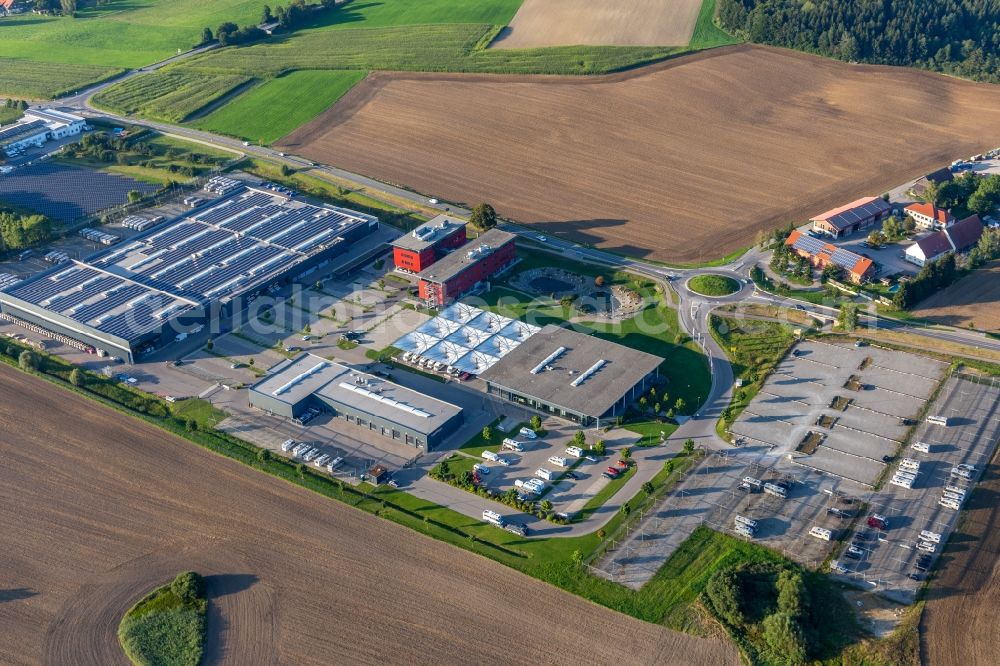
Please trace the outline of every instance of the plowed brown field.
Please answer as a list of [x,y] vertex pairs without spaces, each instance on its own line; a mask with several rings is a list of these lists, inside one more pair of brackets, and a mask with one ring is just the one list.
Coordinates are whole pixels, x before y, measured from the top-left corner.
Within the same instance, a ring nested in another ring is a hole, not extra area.
[[1000,469],[995,459],[969,501],[960,527],[952,537],[939,565],[940,577],[930,589],[921,624],[921,650],[923,663],[933,666],[991,666],[997,663],[997,617],[1000,612],[1000,494]]
[[458,202],[491,201],[501,214],[567,237],[633,255],[680,262],[708,260],[752,243],[757,230],[804,219],[865,194],[877,194],[955,158],[1000,144],[1000,88],[909,69],[854,65],[779,49],[744,45],[711,50],[628,73],[592,78],[472,76],[456,74],[373,73],[321,117],[281,140],[280,145],[311,158]]
[[0,528],[4,552],[0,564],[0,664],[128,665],[114,638],[118,620],[136,598],[182,569],[192,568],[210,576],[210,643],[206,663],[271,664],[638,663],[737,664],[738,656],[731,646],[678,634],[604,609],[504,567],[258,473],[5,366],[0,366]]
[[977,328],[996,332],[1000,331],[1000,262],[996,262],[922,301],[912,315],[951,326],[967,326],[971,324]]

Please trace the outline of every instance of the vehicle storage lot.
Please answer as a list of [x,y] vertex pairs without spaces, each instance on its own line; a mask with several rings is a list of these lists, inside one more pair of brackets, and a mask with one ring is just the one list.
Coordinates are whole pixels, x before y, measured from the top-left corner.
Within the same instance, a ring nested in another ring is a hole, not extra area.
[[[775,369],[758,395],[732,427],[733,434],[784,453],[792,453],[797,464],[871,486],[885,467],[883,456],[892,456],[908,429],[902,420],[915,417],[944,375],[947,364],[926,357],[869,346],[860,347],[808,340],[797,345]],[[796,450],[811,432],[823,440],[812,452]]]
[[422,451],[384,438],[376,437],[370,433],[329,414],[323,414],[302,426],[290,420],[272,416],[260,412],[247,410],[238,412],[221,422],[217,428],[268,449],[278,455],[291,456],[280,447],[289,438],[307,444],[334,458],[340,457],[344,459],[335,471],[334,476],[356,481],[375,464],[379,463],[391,470],[397,470],[409,465]]
[[[551,501],[556,512],[576,513],[595,495],[610,482],[601,475],[608,466],[614,465],[618,459],[617,455],[623,447],[634,445],[639,436],[635,433],[623,430],[612,430],[602,435],[608,451],[613,453],[594,462],[568,455],[564,450],[572,444],[572,438],[578,428],[570,424],[549,418],[543,424],[547,431],[545,437],[531,441],[513,432],[508,436],[525,444],[525,450],[522,454],[502,449],[501,455],[513,463],[508,467],[481,458],[477,461],[489,468],[489,473],[481,477],[484,484],[493,489],[503,491],[513,488],[515,479],[526,480],[535,478],[535,470],[546,469],[559,473],[571,470],[580,479],[564,478],[556,484],[547,484],[552,487],[541,499]],[[553,456],[564,457],[568,467],[559,467],[547,460]],[[478,456],[479,451],[471,450],[471,454]]]
[[[917,427],[913,441],[929,443],[930,453],[920,453],[908,448],[903,455],[921,462],[920,472],[911,490],[888,483],[869,499],[871,511],[887,516],[890,528],[865,542],[863,558],[859,561],[841,558],[850,571],[844,577],[867,584],[888,596],[904,603],[911,603],[921,583],[907,578],[920,552],[915,547],[921,530],[942,534],[941,544],[947,541],[959,514],[938,504],[943,489],[948,484],[973,489],[973,482],[950,479],[950,471],[957,463],[972,464],[981,475],[992,456],[1000,433],[1000,386],[954,376],[949,378],[931,409],[932,413],[949,416],[953,421],[947,428],[923,422]],[[863,525],[858,532],[867,530]]]
[[[1000,143],[1000,90],[914,69],[854,65],[781,49],[742,45],[718,48],[614,75],[586,77],[527,77],[373,72],[324,114],[278,142],[292,152],[454,202],[490,201],[500,214],[568,238],[633,255],[675,262],[705,261],[753,244],[756,231],[802,220],[866,194],[876,194],[949,162],[958,154],[970,154]],[[892,137],[892,150],[885,150],[886,137]]]
[[[701,524],[733,535],[736,514],[758,521],[758,531],[753,540],[782,553],[805,566],[814,567],[823,561],[832,549],[833,543],[808,535],[813,525],[831,529],[836,540],[851,521],[834,515],[827,510],[833,507],[851,515],[858,510],[860,497],[865,491],[860,485],[832,475],[820,474],[790,463],[759,446],[748,447],[712,453],[693,471],[684,478],[666,500],[649,513],[625,539],[599,563],[597,573],[614,581],[637,589],[654,576],[659,568],[682,542]],[[749,493],[739,487],[746,475],[765,482],[784,481],[789,483],[788,497],[784,499],[761,492]]]
[[[341,658],[355,664],[440,664],[467,661],[472,648],[479,664],[537,663],[539,654],[551,663],[660,663],[667,654],[672,662],[695,664],[738,664],[738,655],[733,645],[686,636],[605,609],[499,565],[199,449],[150,426],[3,365],[0,369],[0,440],[5,462],[0,471],[0,527],[5,539],[3,611],[0,615],[0,662],[7,664],[127,664],[115,634],[120,616],[142,595],[186,568],[207,575],[210,604],[206,663],[326,665]],[[551,617],[573,617],[557,632],[551,631]],[[628,636],[628,640],[608,640],[607,636]]]
[[952,535],[947,548],[938,563],[934,583],[927,593],[927,602],[920,624],[922,652],[926,663],[943,666],[990,666],[996,662],[997,617],[1000,612],[1000,506],[1000,468],[995,457],[968,503],[960,524]]

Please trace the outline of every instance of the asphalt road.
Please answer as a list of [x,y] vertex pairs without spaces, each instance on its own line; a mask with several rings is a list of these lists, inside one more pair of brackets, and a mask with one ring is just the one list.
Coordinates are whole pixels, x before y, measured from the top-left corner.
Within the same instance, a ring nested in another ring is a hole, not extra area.
[[[751,267],[764,260],[766,253],[755,247],[731,263],[711,268],[675,268],[618,255],[558,238],[512,223],[506,223],[504,228],[536,243],[547,250],[570,260],[583,259],[617,269],[627,269],[662,282],[672,282],[677,294],[681,326],[704,350],[708,358],[713,379],[711,391],[699,412],[675,433],[674,438],[703,440],[715,446],[726,445],[715,436],[714,422],[728,403],[732,393],[733,373],[726,354],[715,342],[709,332],[709,317],[714,305],[749,300],[786,307],[795,307],[824,319],[836,314],[835,309],[760,292],[744,282]],[[312,168],[351,183],[375,196],[387,195],[444,212],[467,215],[469,210],[446,203],[431,204],[427,196],[330,165],[316,164],[303,158],[205,131],[137,118],[120,116],[96,109],[89,104],[93,95],[108,86],[213,48],[203,47],[126,74],[113,81],[103,83],[61,100],[61,104],[89,115],[99,114],[112,119],[148,127],[164,133],[237,153],[283,163],[296,168]],[[1000,352],[1000,341],[987,338],[982,334],[955,329],[914,327],[902,322],[874,317],[861,313],[862,322],[891,330],[901,330],[933,340],[945,340]],[[686,279],[704,273],[724,275],[739,280],[743,288],[736,294],[719,299],[709,298],[695,294],[686,288]]]

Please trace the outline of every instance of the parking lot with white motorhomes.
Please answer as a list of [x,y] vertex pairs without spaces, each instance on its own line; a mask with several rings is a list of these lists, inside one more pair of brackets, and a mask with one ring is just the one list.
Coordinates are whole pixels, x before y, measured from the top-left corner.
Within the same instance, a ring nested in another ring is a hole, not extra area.
[[[921,582],[935,563],[956,524],[961,507],[966,503],[993,455],[1000,433],[1000,382],[972,375],[957,375],[948,379],[931,408],[931,415],[916,428],[911,444],[894,467],[890,480],[867,500],[871,511],[885,517],[885,525],[861,523],[836,561],[836,571],[843,577],[870,587],[904,603],[912,602]],[[908,471],[913,480],[907,483],[892,483],[891,479]],[[852,546],[856,549],[847,557],[847,552]]]
[[[554,419],[546,419],[544,435],[536,436],[528,427],[508,432],[497,452],[494,447],[485,447],[480,451],[475,470],[480,483],[489,488],[503,493],[513,488],[523,499],[551,501],[555,512],[572,519],[611,481],[626,473],[631,462],[622,460],[620,453],[624,448],[634,445],[638,438],[636,433],[618,429],[601,434],[609,455],[597,456],[587,449],[577,446],[573,440],[578,428]],[[470,456],[478,449],[469,447]]]
[[[912,396],[902,396],[908,410],[910,424],[878,462],[882,478],[872,480],[878,490],[837,473],[802,464],[799,457],[789,455],[801,441],[800,432],[781,422],[779,435],[741,440],[739,448],[714,453],[683,479],[665,501],[645,518],[593,568],[595,573],[636,588],[645,583],[698,525],[705,525],[767,546],[808,567],[817,567],[832,555],[835,576],[909,604],[948,538],[961,509],[992,456],[1000,435],[1000,382],[970,374],[947,376],[930,405],[918,404]],[[913,355],[896,352],[843,346],[846,367],[873,357],[864,367],[888,376],[902,371],[919,372],[921,367],[938,367],[935,360],[916,357],[925,365],[900,364]],[[878,404],[902,404],[895,395],[887,395],[885,400],[858,405],[859,417]],[[832,399],[818,387],[807,400],[824,405]],[[876,377],[871,382],[887,393],[885,377]],[[766,393],[770,380],[758,400],[774,399]],[[808,424],[818,415],[807,413]],[[790,376],[783,374],[776,381],[786,381]],[[863,421],[853,427],[865,429]]]

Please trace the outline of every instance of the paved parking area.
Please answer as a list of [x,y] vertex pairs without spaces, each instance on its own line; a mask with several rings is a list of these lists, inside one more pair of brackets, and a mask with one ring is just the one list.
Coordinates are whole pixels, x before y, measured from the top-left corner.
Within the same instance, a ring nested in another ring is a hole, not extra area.
[[[544,438],[529,440],[515,433],[509,433],[510,437],[524,443],[526,449],[522,454],[502,450],[502,455],[513,463],[508,467],[483,459],[478,460],[491,470],[481,478],[491,489],[503,491],[513,488],[515,479],[527,480],[535,477],[535,470],[548,469],[558,473],[571,469],[577,479],[565,478],[551,486],[541,499],[552,501],[555,511],[574,514],[582,509],[590,499],[603,489],[609,482],[601,473],[618,459],[612,455],[594,462],[567,455],[564,450],[571,445],[578,426],[553,419],[546,419],[544,426],[547,432]],[[601,434],[608,450],[616,455],[625,447],[634,445],[639,437],[636,433],[625,430],[617,429]],[[547,460],[552,456],[565,457],[569,466],[561,468]],[[475,456],[481,452],[474,450],[469,453]]]
[[931,451],[923,453],[908,449],[905,456],[920,461],[920,472],[911,490],[887,483],[868,499],[872,511],[886,516],[890,525],[886,531],[871,530],[862,525],[854,536],[868,531],[871,535],[860,544],[864,554],[860,560],[840,558],[849,571],[841,578],[868,586],[897,601],[912,604],[921,582],[908,578],[920,553],[915,547],[922,530],[941,534],[941,544],[946,543],[960,513],[937,503],[946,485],[964,487],[970,493],[975,482],[952,479],[949,471],[959,463],[974,465],[981,476],[991,458],[1000,434],[1000,380],[953,377],[949,378],[931,409],[932,413],[948,416],[951,424],[945,427],[924,422],[918,426],[913,441],[928,443]]
[[893,455],[908,431],[907,421],[917,415],[946,372],[948,364],[917,355],[869,346],[860,347],[807,340],[798,344],[775,369],[758,395],[732,427],[732,433],[751,442],[791,456],[796,464],[870,486],[879,478],[885,466],[884,458]]
[[[806,566],[817,567],[829,554],[835,544],[809,535],[810,528],[817,526],[832,530],[832,541],[842,536],[859,506],[864,489],[858,484],[835,476],[805,469],[774,456],[762,446],[710,452],[703,462],[680,481],[674,491],[645,518],[595,566],[594,572],[618,583],[637,589],[650,580],[674,551],[700,524],[734,535],[735,517],[739,515],[758,522],[758,530],[753,541],[773,549]],[[782,498],[763,492],[748,492],[740,488],[743,478],[748,476],[766,482],[784,481],[789,487],[787,498]]]

